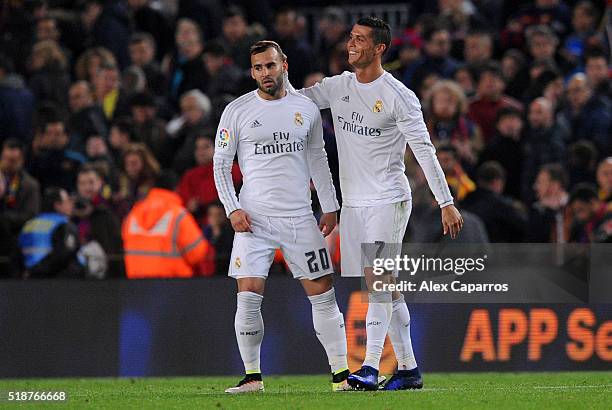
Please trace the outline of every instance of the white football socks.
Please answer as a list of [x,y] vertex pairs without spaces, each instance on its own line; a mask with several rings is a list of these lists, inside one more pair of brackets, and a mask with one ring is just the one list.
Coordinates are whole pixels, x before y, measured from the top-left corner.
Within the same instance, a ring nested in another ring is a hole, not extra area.
[[415,359],[411,342],[410,329],[410,315],[402,293],[399,298],[393,301],[392,305],[393,307],[390,325],[389,326],[389,334],[398,363],[398,370],[412,370],[418,366]]
[[237,295],[237,308],[235,318],[235,331],[241,357],[244,363],[246,374],[255,373],[261,373],[260,368],[260,350],[263,338],[264,330],[264,325],[261,310],[261,305],[263,296],[253,292],[239,292]]
[[332,373],[348,369],[347,358],[347,345],[344,322],[344,318],[337,305],[334,287],[328,291],[322,294],[308,297],[312,305],[312,313],[315,332],[326,352]]
[[392,311],[392,297],[391,292],[376,291],[368,293],[369,303],[366,318],[366,327],[367,343],[365,359],[363,365],[379,369],[379,365],[384,345],[385,340],[391,319]]

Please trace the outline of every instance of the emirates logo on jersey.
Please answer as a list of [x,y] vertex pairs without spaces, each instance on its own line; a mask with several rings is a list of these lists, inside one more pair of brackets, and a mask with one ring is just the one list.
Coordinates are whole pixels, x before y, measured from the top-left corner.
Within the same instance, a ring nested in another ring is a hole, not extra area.
[[294,118],[294,122],[296,126],[302,126],[304,123],[303,117],[302,117],[301,113],[297,112],[296,111]]
[[375,113],[379,113],[382,111],[383,107],[383,102],[380,100],[376,100],[376,101],[373,107],[373,112]]

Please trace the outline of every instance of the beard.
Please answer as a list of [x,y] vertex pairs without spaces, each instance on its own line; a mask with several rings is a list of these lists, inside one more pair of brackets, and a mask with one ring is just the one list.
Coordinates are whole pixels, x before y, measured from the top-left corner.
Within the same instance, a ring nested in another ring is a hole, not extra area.
[[273,84],[274,85],[266,86],[262,83],[264,82],[258,82],[258,88],[263,92],[271,96],[275,96],[280,88],[282,80],[282,74],[277,78],[269,78],[272,80]]

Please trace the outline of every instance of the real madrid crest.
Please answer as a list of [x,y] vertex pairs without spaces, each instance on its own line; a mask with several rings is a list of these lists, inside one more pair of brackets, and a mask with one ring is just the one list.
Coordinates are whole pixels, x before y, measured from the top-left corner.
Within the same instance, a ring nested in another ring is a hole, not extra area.
[[235,260],[235,266],[238,270],[241,266],[241,262],[240,257],[237,257]]
[[378,101],[377,99],[373,107],[373,111],[374,113],[378,113],[382,111],[383,107],[383,102],[379,99]]
[[296,126],[302,126],[304,122],[303,118],[301,114],[302,113],[296,112],[294,118],[294,122]]

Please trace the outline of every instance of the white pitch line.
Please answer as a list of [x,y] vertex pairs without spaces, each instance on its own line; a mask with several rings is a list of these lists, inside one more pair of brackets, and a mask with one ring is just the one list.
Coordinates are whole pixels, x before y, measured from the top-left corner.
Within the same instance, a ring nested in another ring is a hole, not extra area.
[[573,386],[570,385],[566,386],[535,386],[532,388],[539,389],[563,389],[582,388],[612,388],[612,385],[579,385]]

